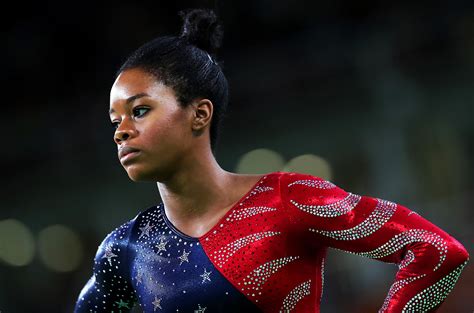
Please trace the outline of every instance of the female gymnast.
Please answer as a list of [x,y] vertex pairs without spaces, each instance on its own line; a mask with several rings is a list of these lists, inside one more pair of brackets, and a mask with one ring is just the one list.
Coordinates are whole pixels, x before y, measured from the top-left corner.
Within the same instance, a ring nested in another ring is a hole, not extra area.
[[132,181],[156,181],[162,202],[146,209],[108,234],[98,248],[93,266],[93,274],[78,296],[74,312],[128,312],[138,303],[145,312],[319,312],[322,293],[325,258],[328,247],[398,265],[399,269],[384,301],[380,305],[380,312],[424,312],[436,310],[451,291],[468,259],[468,252],[456,239],[408,208],[390,201],[349,192],[322,178],[303,173],[278,171],[259,175],[243,175],[222,170],[214,157],[220,122],[225,113],[228,99],[228,84],[216,56],[223,33],[217,17],[212,10],[195,9],[180,13],[184,21],[180,35],[159,37],[145,44],[134,52],[119,69],[110,94],[110,118],[115,130],[114,136],[120,161]]

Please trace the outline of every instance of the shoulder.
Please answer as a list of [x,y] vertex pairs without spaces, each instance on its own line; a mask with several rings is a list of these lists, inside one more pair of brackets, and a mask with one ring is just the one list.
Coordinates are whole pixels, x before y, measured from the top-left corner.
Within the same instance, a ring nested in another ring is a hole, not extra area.
[[291,189],[300,186],[311,188],[324,190],[335,189],[342,189],[332,182],[324,178],[314,175],[305,173],[295,172],[277,172],[280,177],[280,182],[281,186]]
[[141,211],[133,218],[123,223],[108,233],[98,246],[94,260],[94,271],[96,274],[118,272],[116,271],[123,272],[119,274],[125,274],[123,265],[127,263],[127,251],[130,235],[137,219],[142,213]]
[[288,200],[305,198],[314,204],[326,204],[330,201],[334,201],[338,199],[342,199],[349,195],[345,190],[329,180],[318,176],[305,173],[295,172],[280,172],[280,190],[282,197]]

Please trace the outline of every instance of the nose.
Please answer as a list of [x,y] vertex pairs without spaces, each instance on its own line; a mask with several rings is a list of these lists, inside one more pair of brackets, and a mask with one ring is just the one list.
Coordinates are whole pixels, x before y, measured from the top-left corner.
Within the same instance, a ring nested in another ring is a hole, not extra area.
[[114,136],[114,141],[118,144],[122,143],[121,142],[126,140],[131,137],[135,137],[137,133],[136,129],[131,122],[127,122],[129,118],[125,118],[120,124],[119,126],[116,130]]

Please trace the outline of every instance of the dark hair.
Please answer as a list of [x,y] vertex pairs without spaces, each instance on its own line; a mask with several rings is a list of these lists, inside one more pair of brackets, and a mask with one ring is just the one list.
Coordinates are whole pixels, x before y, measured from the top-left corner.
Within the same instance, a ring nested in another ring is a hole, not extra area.
[[134,68],[138,68],[153,75],[167,86],[173,88],[180,106],[184,108],[195,99],[200,97],[208,99],[213,103],[213,114],[210,129],[210,141],[212,153],[214,154],[219,136],[219,132],[222,120],[225,116],[228,102],[228,83],[219,64],[216,60],[216,52],[221,45],[223,34],[222,26],[213,10],[200,9],[182,10],[178,13],[183,20],[180,36],[166,36],[158,37],[144,44],[132,53],[116,73],[116,77],[123,71]]

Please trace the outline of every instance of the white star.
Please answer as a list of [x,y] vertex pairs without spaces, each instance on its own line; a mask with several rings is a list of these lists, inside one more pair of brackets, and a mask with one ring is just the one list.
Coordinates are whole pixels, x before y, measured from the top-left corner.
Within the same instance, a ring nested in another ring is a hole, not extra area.
[[110,245],[105,248],[105,253],[102,258],[107,258],[107,259],[109,263],[111,267],[112,265],[112,261],[110,260],[114,257],[118,257],[112,251],[112,245]]
[[149,236],[149,233],[150,231],[153,227],[153,225],[149,225],[150,223],[151,222],[147,221],[147,225],[146,225],[143,227],[139,227],[140,231],[141,229],[141,234],[140,234],[138,239],[139,239],[143,236],[145,236],[143,235]]
[[207,308],[208,307],[201,308],[200,304],[198,304],[198,309],[194,310],[194,313],[204,313]]
[[137,273],[136,277],[135,277],[137,281],[137,286],[140,283],[142,283],[142,279],[143,273],[140,269],[137,272]]
[[184,262],[188,262],[189,264],[188,255],[192,252],[190,251],[191,252],[186,252],[184,248],[183,253],[180,257],[178,257],[181,261],[180,260],[180,265]]
[[160,237],[160,243],[155,246],[159,249],[158,250],[156,253],[159,253],[161,251],[167,251],[166,248],[166,244],[169,242],[167,241],[164,242]]
[[204,283],[207,279],[210,282],[211,281],[209,277],[211,273],[212,272],[207,272],[205,268],[204,270],[204,273],[200,275],[203,278],[202,283]]
[[154,311],[156,311],[156,308],[162,309],[161,304],[161,302],[162,298],[157,299],[156,295],[155,294],[155,298],[153,302],[152,303],[154,306]]

